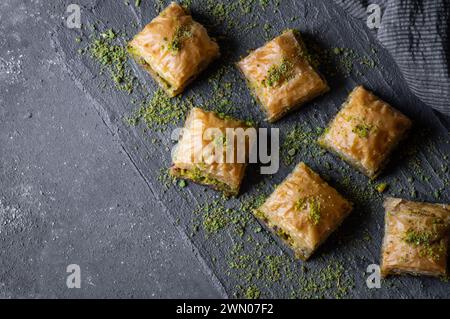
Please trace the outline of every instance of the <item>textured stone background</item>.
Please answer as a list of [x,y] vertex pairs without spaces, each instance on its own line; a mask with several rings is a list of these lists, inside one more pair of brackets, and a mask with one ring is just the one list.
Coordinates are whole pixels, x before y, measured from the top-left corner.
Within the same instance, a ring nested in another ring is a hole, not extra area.
[[[174,186],[167,191],[158,179],[161,168],[168,167],[170,156],[167,147],[171,130],[142,132],[142,127],[131,127],[122,120],[136,108],[125,93],[116,91],[112,85],[99,89],[99,83],[108,82],[108,76],[98,74],[98,66],[76,52],[81,45],[74,40],[78,36],[86,36],[86,31],[70,30],[64,26],[65,9],[70,2],[82,4],[82,24],[96,23],[99,29],[112,28],[134,34],[157,13],[154,1],[143,0],[139,9],[122,1],[42,1],[3,0],[0,8],[0,298],[27,297],[233,297],[240,282],[228,273],[227,253],[236,240],[228,230],[214,239],[201,232],[192,235],[192,213],[200,203],[206,202],[216,194],[194,184],[180,191]],[[416,123],[416,132],[430,132],[404,144],[416,143],[414,157],[419,160],[420,171],[410,157],[397,155],[380,180],[390,183],[388,194],[409,197],[411,187],[417,191],[417,200],[449,202],[448,173],[441,174],[441,167],[448,164],[450,119],[437,115],[411,94],[390,57],[361,22],[347,17],[341,9],[328,1],[282,1],[277,11],[273,5],[248,17],[236,16],[243,23],[255,22],[256,26],[250,30],[237,26],[223,27],[227,21],[210,26],[214,20],[200,0],[194,1],[192,7],[194,17],[203,23],[226,44],[228,54],[195,82],[186,93],[201,92],[207,96],[211,90],[208,79],[220,65],[237,61],[239,57],[287,27],[297,28],[325,48],[348,47],[363,55],[371,55],[375,47],[378,67],[344,76],[327,76],[333,89],[330,93],[276,124],[285,133],[298,121],[310,127],[324,127],[336,112],[350,90],[357,84],[364,84],[411,117]],[[359,205],[357,209],[308,264],[309,269],[319,268],[330,259],[340,261],[355,282],[355,288],[346,297],[422,297],[429,298],[450,297],[448,283],[426,278],[392,278],[376,291],[366,289],[364,272],[368,264],[378,263],[383,225],[382,197],[378,196]],[[343,173],[323,168],[324,159],[335,167],[347,166],[328,154],[318,158],[297,156],[295,161],[304,160],[356,203],[355,193],[340,183]],[[240,117],[263,120],[241,80],[234,89],[232,114]],[[66,265],[78,263],[82,270],[82,289],[68,289],[65,285]],[[290,278],[261,288],[264,297],[289,297]],[[279,173],[272,178],[258,177],[267,191],[286,176],[293,168],[283,164]],[[156,89],[155,84],[137,67],[133,65],[136,75],[150,94]],[[286,249],[271,239],[267,253],[286,255]],[[258,193],[253,178],[247,178],[243,191],[250,194]],[[359,174],[351,173],[355,185],[367,185],[367,180]],[[294,274],[302,275],[295,267],[302,262],[292,261]],[[238,78],[237,72],[232,69],[226,77]],[[438,196],[433,195],[436,189],[444,189]],[[371,238],[368,242],[361,239],[368,234]],[[252,243],[243,248],[251,252]],[[422,181],[418,175],[430,177]],[[271,238],[265,234],[255,238]],[[156,144],[151,139],[162,141]]]

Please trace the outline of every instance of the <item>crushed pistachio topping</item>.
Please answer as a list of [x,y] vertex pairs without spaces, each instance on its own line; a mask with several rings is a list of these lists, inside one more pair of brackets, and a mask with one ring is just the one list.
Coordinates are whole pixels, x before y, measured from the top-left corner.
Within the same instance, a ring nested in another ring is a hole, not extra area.
[[321,215],[321,206],[319,201],[315,199],[314,200],[310,200],[310,204],[309,202],[310,208],[310,214],[309,216],[314,225],[316,225],[319,223]]
[[371,126],[364,124],[357,124],[352,130],[352,132],[358,135],[359,137],[364,138],[368,138],[370,132],[372,128]]
[[[439,260],[440,256],[436,251],[434,243],[436,236],[435,232],[427,231],[418,231],[410,229],[406,231],[406,232],[403,238],[405,242],[419,248],[420,249],[419,254],[422,257],[426,256],[435,260]],[[443,249],[442,245],[439,245],[438,250]]]
[[301,198],[296,202],[295,207],[295,208],[298,212],[299,211],[306,209],[307,205],[307,199],[305,198]]
[[192,37],[191,26],[192,25],[181,25],[176,29],[172,39],[168,44],[167,47],[168,50],[175,54],[178,54],[181,50],[183,46],[183,42],[187,39],[191,37]]
[[315,197],[310,197],[306,198],[300,198],[295,205],[295,209],[298,211],[301,211],[306,209],[309,208],[309,218],[313,225],[317,225],[320,221],[321,215],[321,207],[319,199]]
[[294,67],[293,63],[288,60],[285,57],[280,64],[271,66],[268,71],[266,78],[262,81],[262,85],[266,87],[272,87],[280,85],[284,82],[289,81],[293,77],[293,73]]
[[433,236],[434,235],[430,232],[425,231],[421,232],[409,229],[405,234],[404,238],[405,242],[409,243],[410,244],[414,244],[415,246],[426,245],[431,243]]

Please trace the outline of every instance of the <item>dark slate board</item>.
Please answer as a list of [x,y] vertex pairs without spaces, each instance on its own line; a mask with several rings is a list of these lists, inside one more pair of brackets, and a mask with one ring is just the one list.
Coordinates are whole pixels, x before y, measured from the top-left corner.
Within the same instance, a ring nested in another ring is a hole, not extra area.
[[[410,192],[414,188],[417,192],[416,200],[450,202],[448,187],[448,173],[441,173],[442,165],[448,164],[449,147],[448,120],[438,116],[411,94],[389,54],[379,44],[363,23],[348,17],[342,9],[326,0],[296,1],[282,0],[278,8],[271,3],[265,10],[255,5],[254,14],[245,16],[238,10],[233,13],[236,26],[227,25],[227,21],[217,21],[205,8],[206,1],[194,0],[191,7],[194,18],[206,25],[211,33],[220,38],[222,48],[226,48],[224,56],[186,90],[185,96],[202,94],[206,97],[212,93],[208,80],[220,66],[234,63],[249,50],[261,46],[265,41],[287,28],[297,28],[310,40],[325,48],[343,47],[352,48],[360,55],[374,56],[379,65],[374,69],[358,66],[349,76],[325,74],[331,86],[331,92],[273,125],[280,128],[282,137],[298,122],[309,128],[324,127],[335,114],[351,89],[358,84],[363,84],[412,118],[415,123],[414,136],[403,144],[417,152],[398,151],[380,180],[390,184],[389,190],[384,194],[412,198]],[[119,142],[148,186],[149,201],[156,201],[165,209],[158,213],[168,215],[179,230],[196,248],[198,258],[210,271],[211,276],[225,296],[232,297],[239,293],[239,285],[244,284],[230,272],[228,261],[231,246],[243,242],[245,254],[254,251],[256,243],[265,242],[264,254],[290,256],[287,249],[265,232],[254,234],[252,230],[258,223],[252,218],[247,234],[254,241],[242,241],[230,228],[217,235],[209,235],[202,231],[192,233],[197,216],[193,213],[198,205],[221,197],[214,192],[192,184],[182,190],[177,187],[165,188],[158,179],[161,168],[170,167],[170,131],[183,123],[175,123],[163,131],[143,131],[144,126],[132,127],[125,123],[124,118],[130,115],[137,106],[130,103],[132,97],[115,89],[112,84],[100,89],[98,83],[110,83],[107,76],[99,74],[99,66],[90,59],[77,53],[81,45],[73,40],[80,35],[86,40],[90,31],[69,30],[59,21],[54,21],[53,44],[60,57],[60,61],[77,85],[92,102],[100,116]],[[354,287],[345,297],[364,298],[368,297],[429,298],[450,297],[448,284],[437,279],[404,277],[385,280],[381,289],[369,290],[366,286],[366,266],[379,261],[383,224],[382,196],[376,194],[361,199],[357,189],[368,188],[367,179],[331,155],[325,154],[318,157],[301,151],[294,161],[304,160],[357,205],[355,211],[306,265],[309,274],[325,266],[332,260],[343,264],[348,276],[354,280]],[[82,19],[85,26],[94,23],[102,30],[109,28],[126,32],[129,37],[136,33],[157,14],[156,2],[143,0],[139,8],[118,1],[84,2]],[[231,66],[224,78],[234,82],[234,92],[231,97],[234,106],[230,113],[241,118],[254,118],[265,126],[262,113],[254,103],[237,70]],[[297,282],[303,277],[302,262],[289,258],[288,266],[295,276],[271,283],[256,281],[264,297],[286,298],[301,288]],[[263,191],[267,193],[293,169],[294,164],[288,166],[281,164],[280,170],[274,177],[258,176],[256,168],[251,168],[243,189],[244,197],[256,194],[261,191],[255,182],[261,182]],[[157,87],[147,74],[133,63],[134,73],[144,85],[144,89],[135,91],[133,97],[142,99],[147,92],[152,93]],[[348,173],[355,188],[342,182]],[[64,1],[54,10],[62,10],[71,1]],[[226,205],[236,206],[240,199],[232,199]],[[436,189],[442,189],[439,199],[433,195]],[[248,23],[256,23],[256,27],[246,30]],[[328,170],[323,163],[330,163],[334,169]],[[324,297],[334,297],[332,290]],[[151,143],[155,137],[162,143]],[[420,175],[430,176],[422,181]],[[272,26],[265,31],[266,23]]]

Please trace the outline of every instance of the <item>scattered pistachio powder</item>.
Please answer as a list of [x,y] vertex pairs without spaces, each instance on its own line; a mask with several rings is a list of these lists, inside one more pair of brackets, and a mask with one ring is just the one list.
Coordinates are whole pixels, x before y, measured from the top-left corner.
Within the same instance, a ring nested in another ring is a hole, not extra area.
[[201,224],[203,229],[210,235],[219,233],[228,226],[232,226],[236,236],[240,237],[244,236],[245,230],[246,230],[251,219],[251,213],[253,209],[262,205],[265,198],[264,194],[252,197],[244,194],[238,205],[231,207],[227,206],[227,200],[223,198],[221,199],[216,199],[211,202],[204,203],[198,206],[194,213],[194,215],[200,216],[201,219],[200,224],[195,220],[195,225]]
[[157,178],[160,184],[163,185],[164,189],[167,190],[173,185],[175,185],[176,181],[176,179],[172,176],[169,174],[168,169],[164,168],[161,168],[159,174]]
[[254,4],[255,0],[238,0],[240,8],[242,12],[243,13],[248,14],[252,12],[254,8]]
[[259,299],[261,292],[256,286],[252,285],[253,286],[249,286],[245,292],[245,293],[244,297],[247,299]]
[[104,70],[108,71],[116,87],[129,93],[133,92],[133,84],[136,79],[127,63],[129,57],[125,46],[119,43],[116,33],[111,28],[97,36],[92,38],[91,42],[87,48],[87,50],[92,58],[100,64]]
[[331,262],[326,266],[318,270],[314,270],[307,276],[300,277],[300,290],[295,297],[305,299],[320,299],[328,297],[339,299],[343,298],[348,295],[350,291],[354,288],[354,281],[347,273],[342,263],[338,262]]
[[317,145],[316,141],[322,132],[321,128],[312,129],[305,126],[299,124],[291,128],[286,135],[283,142],[282,147],[282,158],[285,165],[289,165],[293,164],[297,156],[301,153],[302,157],[315,158],[319,157],[325,154],[325,151]]
[[[411,173],[409,173],[417,178],[408,180],[411,185],[409,192],[412,197],[417,197],[420,192],[433,194],[437,200],[440,196],[440,191],[450,186],[450,176],[447,171],[445,162],[441,167],[433,167],[433,161],[430,161],[429,156],[433,155],[437,158],[447,160],[449,155],[442,148],[437,146],[437,142],[448,142],[448,140],[436,140],[436,137],[430,129],[425,127],[416,127],[416,129],[411,131],[408,139],[409,143],[404,143],[400,154]],[[420,188],[417,190],[413,183],[416,179],[421,182]],[[431,183],[431,177],[432,175],[435,183]]]
[[212,110],[216,112],[225,114],[232,113],[234,107],[231,101],[234,94],[234,82],[231,82],[225,79],[226,75],[231,72],[231,68],[228,66],[221,66],[208,80],[209,83],[212,89],[211,95],[206,97],[205,96],[201,96],[202,103],[203,107]]
[[258,26],[254,23],[259,17],[256,9],[261,8],[265,9],[269,7],[278,8],[280,4],[280,0],[264,0],[264,2],[260,2],[260,0],[241,0],[224,2],[219,0],[206,0],[206,12],[213,17],[212,21],[215,21],[217,26],[225,27],[227,31],[234,30],[249,30]]
[[141,120],[144,121],[148,128],[157,129],[161,130],[167,127],[167,125],[177,123],[183,120],[188,112],[193,106],[192,99],[181,99],[180,97],[170,98],[162,89],[158,89],[148,101],[142,102],[140,108],[130,117],[127,120],[130,125],[137,125]]
[[224,3],[220,1],[210,0],[206,0],[206,8],[210,15],[212,15],[218,23],[224,23],[224,21],[229,28],[235,26],[235,21],[233,21],[232,14],[236,10],[239,5],[239,2],[233,1],[230,3]]
[[324,266],[310,270],[305,267],[300,265],[297,261],[284,254],[276,255],[268,255],[267,252],[269,244],[250,241],[253,246],[251,250],[244,250],[243,246],[238,244],[232,248],[230,265],[231,269],[228,274],[243,284],[237,286],[235,297],[245,297],[245,291],[242,287],[258,287],[261,297],[270,298],[272,287],[277,286],[281,288],[287,293],[290,291],[290,298],[314,299],[325,298],[343,298],[347,296],[354,287],[354,279],[346,272],[342,263],[334,261],[328,263]]
[[361,55],[355,52],[355,50],[351,48],[339,47],[329,48],[331,49],[324,48],[319,45],[313,40],[309,38],[303,39],[306,44],[306,46],[310,52],[310,63],[315,67],[321,66],[320,70],[327,76],[337,76],[339,75],[347,78],[354,74],[361,76],[365,74],[369,70],[377,68],[379,64],[376,49],[372,48],[369,55]]
[[240,94],[243,90],[243,86],[237,86],[237,82],[242,80],[240,77],[235,77],[233,72],[236,71],[229,65],[222,65],[208,80],[209,86],[211,90],[210,94],[206,95],[196,95],[195,97],[199,102],[197,103],[201,104],[203,109],[210,110],[216,112],[220,117],[225,118],[229,116],[242,119],[250,126],[256,126],[256,123],[250,119],[244,120],[239,112],[240,108],[235,106],[234,101],[240,101]]
[[210,233],[219,231],[225,227],[230,221],[232,217],[233,210],[229,208],[224,208],[220,206],[216,206],[214,202],[211,206],[209,203],[205,209],[206,213],[203,220],[203,226],[206,232]]
[[355,207],[362,206],[368,209],[371,202],[382,199],[381,195],[375,188],[373,181],[363,182],[359,182],[353,178],[352,179],[352,174],[354,174],[354,170],[350,167],[345,164],[345,166],[342,166],[337,169],[339,174],[340,178],[337,179],[338,188],[343,190],[343,194],[349,194],[348,198],[349,197],[355,205]]

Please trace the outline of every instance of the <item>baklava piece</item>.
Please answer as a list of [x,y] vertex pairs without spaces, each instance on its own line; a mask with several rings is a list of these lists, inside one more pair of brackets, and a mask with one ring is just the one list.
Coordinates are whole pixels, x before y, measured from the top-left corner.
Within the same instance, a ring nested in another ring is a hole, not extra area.
[[264,46],[252,52],[238,63],[238,67],[244,75],[251,90],[255,98],[262,106],[267,116],[268,122],[273,122],[283,117],[286,113],[299,107],[303,104],[328,91],[329,88],[326,82],[313,67],[308,61],[308,56],[304,45],[298,33],[293,30],[287,30],[281,35],[269,42]]
[[206,29],[200,24],[193,20],[192,16],[181,6],[175,3],[172,3],[164,10],[128,43],[128,49],[131,54],[152,76],[164,89],[169,96],[174,96],[182,92],[187,85],[215,59],[219,56],[219,48],[216,42],[208,36]]
[[187,179],[197,183],[210,186],[217,190],[221,191],[228,196],[233,196],[237,195],[244,175],[251,144],[249,138],[239,134],[239,128],[244,133],[250,126],[248,123],[215,113],[202,110],[198,108],[193,108],[189,114],[173,157],[173,165],[170,170],[171,175],[178,178]]
[[379,174],[381,170],[387,162],[392,151],[406,135],[411,126],[411,121],[404,115],[383,101],[361,86],[357,86],[351,93],[342,108],[319,139],[319,144],[349,163],[370,178],[374,179]]
[[450,220],[450,206],[442,204],[435,204],[407,201],[403,199],[393,198],[386,198],[384,205],[386,211],[385,220],[385,234],[383,242],[381,272],[384,277],[391,274],[405,274],[439,276],[445,276],[447,273],[447,255]]
[[296,257],[307,260],[319,246],[341,223],[352,210],[352,204],[340,195],[335,189],[330,186],[308,167],[304,163],[300,163],[281,185],[279,185],[262,206],[254,211],[255,216],[269,227],[276,234],[293,249]]

